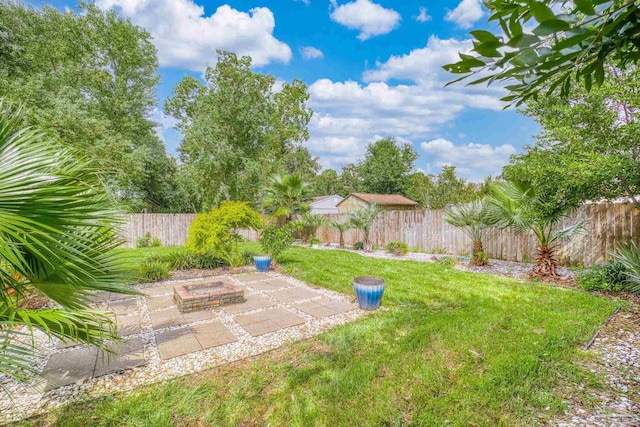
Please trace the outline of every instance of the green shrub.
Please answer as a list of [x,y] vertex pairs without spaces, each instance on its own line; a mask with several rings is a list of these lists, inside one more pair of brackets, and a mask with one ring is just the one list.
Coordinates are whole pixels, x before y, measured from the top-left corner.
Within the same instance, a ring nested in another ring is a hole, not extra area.
[[136,247],[139,248],[145,248],[150,247],[151,242],[153,238],[151,234],[152,233],[147,232],[144,236],[138,238],[136,243]]
[[169,271],[170,271],[169,265],[167,263],[157,260],[147,259],[139,267],[137,276],[140,282],[152,282],[159,281],[165,279],[170,275]]
[[322,244],[322,241],[320,239],[316,238],[312,238],[310,241],[310,245],[317,245]]
[[248,251],[246,250],[242,252],[242,260],[243,258],[244,265],[249,265],[253,264],[253,257],[257,254],[252,251]]
[[152,262],[160,262],[166,264],[170,270],[203,269],[211,269],[230,265],[226,260],[212,256],[208,254],[198,255],[185,248],[180,248],[165,254],[160,254],[152,255],[147,258],[147,261]]
[[240,238],[236,230],[252,228],[256,230],[262,228],[262,220],[258,213],[253,210],[247,202],[228,201],[222,203],[219,208],[214,208],[209,213],[198,214],[189,229],[189,234],[186,247],[195,254],[201,256],[206,256],[217,259],[224,259],[230,266],[242,265],[243,259],[237,244]]
[[294,240],[292,227],[287,225],[280,227],[273,225],[269,225],[262,230],[260,241],[261,246],[264,252],[272,257],[273,261],[277,262],[278,259],[283,252],[291,246]]
[[485,266],[488,264],[489,260],[488,255],[483,251],[480,251],[476,252],[476,258],[477,264],[475,265]]
[[437,260],[437,264],[447,268],[451,268],[457,265],[459,262],[456,258],[450,257],[442,257]]
[[396,256],[402,256],[407,254],[409,249],[407,244],[403,242],[399,241],[392,241],[387,244],[385,248],[388,252]]
[[150,244],[151,247],[161,247],[162,245],[162,243],[160,239],[156,237],[153,237]]
[[354,243],[353,248],[355,250],[363,250],[364,248],[364,243],[362,241],[358,241]]
[[577,275],[576,279],[580,287],[587,291],[616,292],[624,291],[629,283],[627,278],[625,265],[620,262],[611,262],[594,266]]
[[629,242],[629,243],[619,246],[613,256],[614,261],[620,264],[624,267],[624,273],[625,281],[623,285],[623,291],[640,295],[640,251],[635,242]]

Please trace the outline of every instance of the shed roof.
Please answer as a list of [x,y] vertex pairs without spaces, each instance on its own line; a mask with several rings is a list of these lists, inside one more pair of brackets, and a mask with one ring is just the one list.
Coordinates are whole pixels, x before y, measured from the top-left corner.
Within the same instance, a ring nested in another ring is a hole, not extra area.
[[371,204],[375,203],[379,205],[400,205],[417,206],[418,203],[407,198],[401,195],[393,194],[379,194],[357,193],[352,193],[349,195],[338,204],[339,205],[347,199],[352,196]]

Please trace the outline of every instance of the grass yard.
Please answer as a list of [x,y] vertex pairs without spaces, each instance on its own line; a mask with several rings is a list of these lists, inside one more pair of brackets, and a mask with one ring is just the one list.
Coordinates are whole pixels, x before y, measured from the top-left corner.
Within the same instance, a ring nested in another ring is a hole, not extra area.
[[[142,388],[136,392],[70,405],[31,422],[35,425],[92,426],[238,425],[301,426],[354,426],[449,425],[456,426],[535,425],[562,411],[563,405],[555,389],[566,383],[599,381],[575,365],[581,347],[616,308],[616,303],[586,293],[455,270],[435,264],[367,258],[347,252],[294,248],[283,257],[285,272],[313,284],[352,294],[351,279],[359,275],[377,275],[388,279],[383,304],[386,308],[317,337],[265,355],[188,377]],[[132,250],[130,254],[137,259],[150,251]]]

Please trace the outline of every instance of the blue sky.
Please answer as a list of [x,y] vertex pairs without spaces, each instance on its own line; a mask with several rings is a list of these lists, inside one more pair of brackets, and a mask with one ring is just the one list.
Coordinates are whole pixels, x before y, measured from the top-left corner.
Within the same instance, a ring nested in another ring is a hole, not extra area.
[[[171,120],[161,115],[161,106],[175,84],[185,75],[201,76],[207,64],[215,64],[217,48],[252,55],[256,71],[273,74],[279,80],[301,79],[307,83],[311,97],[309,104],[316,112],[309,127],[311,137],[307,145],[324,167],[339,168],[360,158],[369,142],[381,137],[394,136],[402,141],[411,143],[420,154],[415,167],[435,174],[444,164],[454,164],[462,176],[472,180],[480,180],[488,174],[497,174],[510,155],[522,150],[539,130],[537,124],[513,110],[503,111],[499,99],[504,93],[500,87],[466,87],[460,84],[446,88],[442,86],[452,78],[441,69],[442,65],[456,60],[458,51],[470,49],[469,31],[475,28],[494,28],[486,23],[487,15],[479,0],[397,0],[242,0],[225,2],[182,0],[97,0],[99,7],[114,9],[151,33],[159,52],[161,81],[159,92],[159,109],[154,116],[169,153],[175,154],[181,136],[171,129]],[[48,2],[58,7],[73,7],[75,2],[57,0]]]

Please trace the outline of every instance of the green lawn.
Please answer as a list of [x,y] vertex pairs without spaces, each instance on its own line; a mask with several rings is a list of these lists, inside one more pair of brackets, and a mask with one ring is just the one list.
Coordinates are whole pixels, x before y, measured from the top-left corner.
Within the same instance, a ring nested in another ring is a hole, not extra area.
[[313,426],[448,425],[457,426],[534,425],[562,411],[561,398],[555,391],[561,384],[595,380],[575,365],[580,348],[615,309],[617,304],[586,293],[450,269],[434,264],[365,258],[352,253],[295,248],[285,255],[282,263],[288,273],[308,282],[345,293],[351,293],[351,278],[360,275],[377,275],[386,278],[387,284],[383,304],[386,308],[312,339],[251,359],[189,377],[142,388],[136,392],[72,405],[34,421],[35,425],[103,426],[226,425]]

